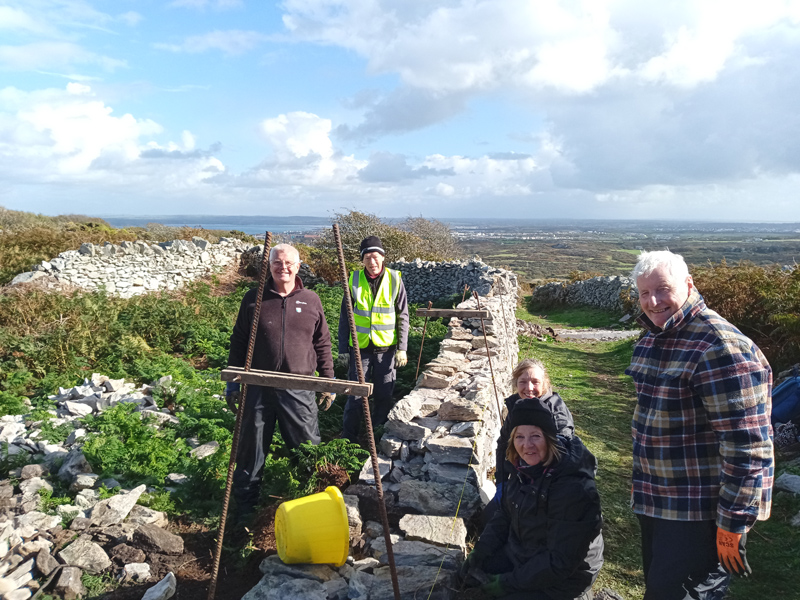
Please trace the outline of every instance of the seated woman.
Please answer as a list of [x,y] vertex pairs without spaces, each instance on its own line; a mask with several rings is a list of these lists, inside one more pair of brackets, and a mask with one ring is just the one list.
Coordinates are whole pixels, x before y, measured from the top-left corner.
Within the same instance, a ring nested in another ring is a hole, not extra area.
[[500,502],[500,509],[496,511],[461,569],[462,578],[472,574],[480,576],[479,570],[491,575],[482,588],[488,595],[508,600],[588,600],[592,598],[591,587],[603,563],[603,548],[601,506],[594,479],[596,460],[577,436],[566,438],[556,435],[556,425],[550,412],[541,406],[532,405],[513,409],[508,418],[511,435],[506,457],[515,468]]
[[[521,407],[539,405],[545,408],[553,415],[558,435],[571,438],[574,433],[574,424],[572,415],[564,402],[558,394],[553,392],[549,377],[543,363],[537,359],[525,359],[518,364],[512,372],[512,386],[517,392],[504,400],[507,416],[517,406]],[[510,430],[507,419],[501,429],[497,444],[495,482],[500,493],[502,484],[508,479],[509,473],[505,463]]]

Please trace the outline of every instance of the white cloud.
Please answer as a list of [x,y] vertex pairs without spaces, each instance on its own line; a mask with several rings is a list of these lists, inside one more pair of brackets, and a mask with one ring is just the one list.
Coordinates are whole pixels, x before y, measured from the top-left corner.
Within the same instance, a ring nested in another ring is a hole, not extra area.
[[113,71],[118,68],[126,66],[125,61],[114,59],[93,53],[76,44],[69,42],[38,42],[29,44],[13,46],[7,45],[0,46],[0,69],[13,70],[42,70],[58,68],[73,68],[78,65],[96,65],[107,71]]
[[155,47],[161,49],[175,52],[200,53],[212,50],[218,50],[229,56],[243,54],[255,48],[267,39],[265,35],[255,31],[229,30],[225,31],[215,31],[201,35],[187,37],[181,44],[156,43]]
[[129,11],[120,15],[119,14],[119,19],[125,23],[130,26],[136,26],[142,21],[143,17],[140,13],[133,11]]
[[25,11],[21,9],[14,8],[10,6],[0,6],[0,29],[5,29],[13,31],[17,31],[21,30],[38,34],[46,32],[48,28],[46,25],[38,21]]

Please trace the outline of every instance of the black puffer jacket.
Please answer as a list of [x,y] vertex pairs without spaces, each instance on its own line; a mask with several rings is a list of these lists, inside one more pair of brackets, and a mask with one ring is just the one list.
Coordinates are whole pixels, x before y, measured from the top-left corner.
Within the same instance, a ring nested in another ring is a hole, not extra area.
[[[523,399],[516,393],[504,400],[508,416],[515,406],[524,407],[533,404],[542,406],[548,410],[553,416],[558,434],[568,438],[574,436],[574,423],[572,415],[562,398],[554,391],[539,398]],[[505,457],[509,438],[511,431],[505,421],[501,429],[497,444],[495,482],[497,486],[506,481],[512,471],[510,464],[506,462]]]
[[527,591],[542,591],[555,600],[573,600],[591,587],[603,563],[603,550],[601,506],[594,479],[596,460],[578,437],[558,439],[564,453],[559,461],[547,469],[539,465],[516,468],[506,487],[501,503],[502,510],[498,510],[487,525],[474,549],[480,560],[503,550],[514,566],[513,570],[500,576],[501,585],[508,590]]

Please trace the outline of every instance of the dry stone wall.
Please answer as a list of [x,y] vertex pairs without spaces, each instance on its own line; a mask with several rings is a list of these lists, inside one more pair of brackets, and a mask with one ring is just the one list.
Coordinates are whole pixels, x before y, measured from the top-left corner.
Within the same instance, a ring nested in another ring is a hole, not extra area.
[[66,284],[92,290],[103,287],[110,294],[128,297],[163,289],[175,289],[186,283],[209,274],[237,260],[249,246],[234,238],[222,238],[215,244],[195,236],[191,242],[179,239],[160,243],[149,243],[141,241],[99,245],[84,242],[79,249],[63,252],[49,261],[43,261],[31,272],[20,274],[11,281],[12,285],[37,280],[47,284],[47,279],[57,284]]
[[627,308],[624,299],[629,293],[634,297],[638,296],[635,284],[632,278],[620,276],[602,276],[570,284],[559,282],[553,282],[535,288],[532,294],[532,301],[538,303],[549,304],[587,305],[610,310],[623,311]]
[[400,271],[409,295],[409,302],[421,303],[463,293],[465,285],[469,286],[468,294],[476,290],[480,296],[490,296],[498,294],[516,293],[517,279],[514,273],[485,264],[477,257],[471,260],[442,262],[423,261],[419,258],[409,262],[402,259],[387,266]]

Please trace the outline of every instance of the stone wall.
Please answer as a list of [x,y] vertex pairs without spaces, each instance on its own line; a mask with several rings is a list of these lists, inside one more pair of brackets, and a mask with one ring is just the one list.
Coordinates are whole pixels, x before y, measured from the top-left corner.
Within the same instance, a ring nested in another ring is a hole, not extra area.
[[638,296],[633,278],[618,276],[607,276],[605,277],[598,277],[570,284],[559,282],[554,282],[539,286],[532,292],[532,300],[537,303],[550,304],[588,305],[609,310],[626,311],[628,307],[624,299],[630,295],[634,298]]
[[240,255],[248,246],[239,240],[232,238],[222,238],[215,245],[197,236],[190,241],[180,239],[161,243],[133,242],[125,241],[118,245],[109,243],[98,245],[83,243],[79,249],[63,252],[49,261],[43,261],[31,272],[20,274],[12,280],[11,285],[41,279],[44,284],[48,278],[56,283],[72,285],[92,290],[104,287],[107,293],[128,297],[162,289],[175,289],[188,282],[207,275],[218,269],[238,260]]
[[402,260],[388,264],[389,267],[402,272],[404,282],[408,292],[410,302],[421,303],[463,293],[465,284],[469,286],[468,294],[477,291],[480,296],[490,296],[497,294],[515,293],[517,286],[517,276],[509,271],[489,266],[476,258],[468,261],[432,262],[419,259],[409,262]]

